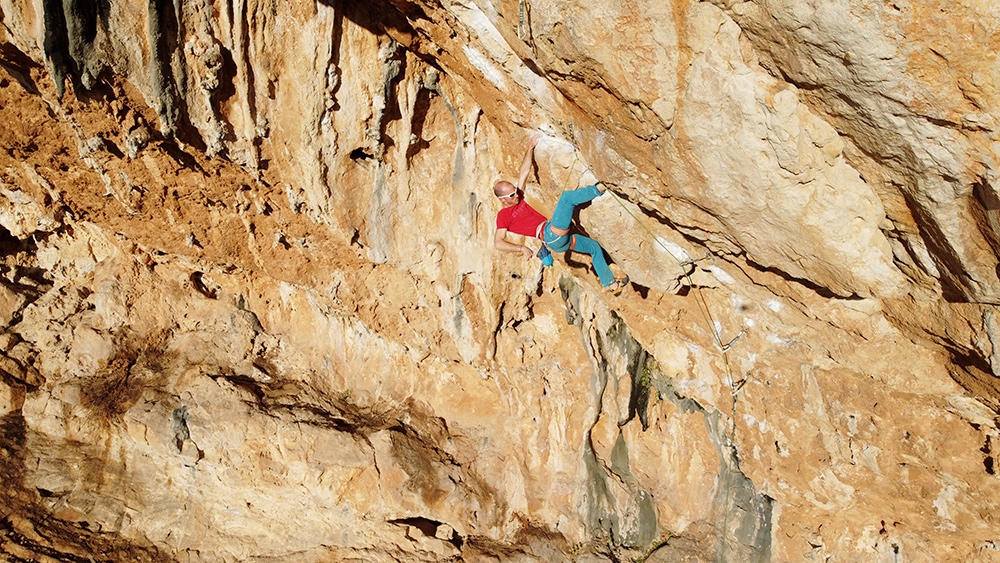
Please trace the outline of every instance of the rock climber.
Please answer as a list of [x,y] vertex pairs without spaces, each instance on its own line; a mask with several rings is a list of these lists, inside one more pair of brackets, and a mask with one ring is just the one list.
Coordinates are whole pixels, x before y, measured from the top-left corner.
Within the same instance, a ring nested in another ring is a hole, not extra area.
[[520,253],[527,259],[531,259],[533,252],[529,247],[505,240],[508,232],[538,239],[543,243],[538,255],[546,266],[552,263],[551,252],[562,252],[572,250],[590,255],[593,265],[601,284],[607,291],[615,296],[621,295],[629,281],[627,276],[616,278],[609,267],[602,248],[596,241],[580,234],[570,234],[569,229],[575,207],[599,197],[605,192],[606,187],[599,183],[593,185],[564,191],[560,196],[550,221],[523,200],[523,190],[533,162],[534,149],[543,135],[537,132],[529,141],[527,150],[523,159],[518,180],[516,185],[506,181],[498,181],[492,190],[503,206],[498,213],[496,221],[497,229],[494,236],[494,248],[505,252]]

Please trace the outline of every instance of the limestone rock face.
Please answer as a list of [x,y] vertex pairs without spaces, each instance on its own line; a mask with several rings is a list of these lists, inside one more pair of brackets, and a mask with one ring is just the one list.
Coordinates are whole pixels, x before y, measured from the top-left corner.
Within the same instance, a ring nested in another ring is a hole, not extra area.
[[[984,3],[831,1],[589,2],[558,0],[123,2],[0,0],[0,468],[0,553],[5,560],[214,561],[1000,561],[996,454],[1000,405],[1000,264],[995,17]],[[597,240],[632,285],[620,298],[603,291],[585,256],[569,251],[550,267],[493,249],[496,180],[516,178],[528,138],[541,131],[524,197],[548,216],[562,190],[603,182],[610,192],[578,210],[574,229]]]

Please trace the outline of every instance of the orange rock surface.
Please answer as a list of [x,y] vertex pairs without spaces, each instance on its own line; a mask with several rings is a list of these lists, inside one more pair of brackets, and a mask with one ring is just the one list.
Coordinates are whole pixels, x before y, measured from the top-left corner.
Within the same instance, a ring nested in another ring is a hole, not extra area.
[[[574,0],[126,2],[0,2],[0,473],[0,558],[16,560],[184,561],[1000,561],[996,451],[1000,444],[1000,220],[996,17],[985,3],[836,1],[580,2]],[[559,255],[551,268],[493,249],[496,180],[515,179],[528,137],[542,131],[524,197],[548,215],[562,190],[601,181],[613,192],[578,210],[575,229],[596,239],[633,285],[618,299],[604,292],[584,255]]]

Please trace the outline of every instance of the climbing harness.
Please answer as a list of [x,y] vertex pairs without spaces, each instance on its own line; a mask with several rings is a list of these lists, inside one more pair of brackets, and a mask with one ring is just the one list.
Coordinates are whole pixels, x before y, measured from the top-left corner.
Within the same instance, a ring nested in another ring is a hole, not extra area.
[[[559,241],[568,236],[570,237],[570,244],[568,248],[571,250],[575,247],[576,240],[575,235],[570,235],[569,233],[557,234],[554,239],[548,240],[545,234],[545,226],[549,223],[547,222],[542,227],[540,240],[544,246],[548,247],[551,252],[553,246],[555,246]],[[554,230],[550,229],[555,234],[556,234]]]
[[[550,225],[551,221],[545,220],[536,230],[536,237],[549,252],[560,252],[564,250],[553,250],[552,247],[564,237],[569,236],[570,240],[569,246],[566,250],[574,250],[576,243],[576,238],[574,234],[570,234],[567,228],[565,233],[559,234],[556,232],[557,228]],[[551,240],[547,240],[545,234],[546,226],[556,237]]]

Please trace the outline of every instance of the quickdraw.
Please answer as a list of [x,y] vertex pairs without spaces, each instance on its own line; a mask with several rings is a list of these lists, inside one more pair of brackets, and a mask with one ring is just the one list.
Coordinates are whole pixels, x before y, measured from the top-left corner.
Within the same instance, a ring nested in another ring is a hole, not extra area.
[[520,0],[519,7],[518,39],[527,42],[530,36],[529,30],[526,24],[526,17],[530,17],[526,9],[526,0]]

